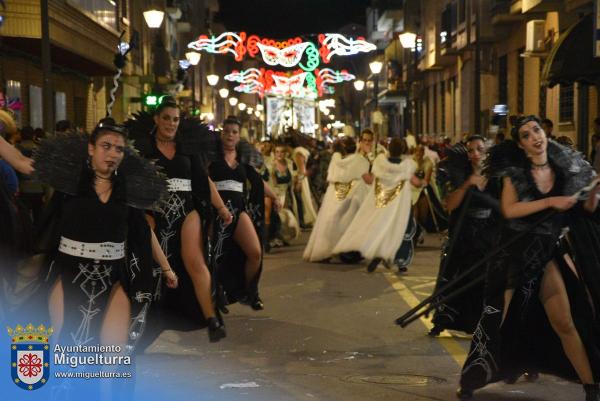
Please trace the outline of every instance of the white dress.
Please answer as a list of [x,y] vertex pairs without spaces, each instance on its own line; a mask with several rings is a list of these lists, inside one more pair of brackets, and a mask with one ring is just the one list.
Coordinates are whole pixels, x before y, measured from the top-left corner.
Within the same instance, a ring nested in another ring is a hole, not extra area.
[[334,247],[352,221],[367,193],[369,186],[362,180],[362,175],[369,171],[370,163],[366,157],[358,153],[342,158],[341,154],[336,152],[333,155],[328,168],[327,180],[329,184],[325,194],[313,229],[303,255],[304,260],[312,262],[320,261],[332,256]]
[[416,163],[410,157],[406,157],[398,164],[389,162],[384,155],[380,155],[374,162],[372,172],[375,176],[375,180],[354,219],[338,243],[334,248],[333,253],[359,251],[365,259],[381,258],[392,263],[403,240],[408,224],[411,211],[411,197],[412,187],[410,180],[416,169]]
[[[310,189],[310,185],[308,179],[308,177],[304,177],[301,182],[301,192],[304,224],[311,226],[316,220],[317,213],[316,210],[317,208],[313,199],[312,193]],[[293,150],[293,157],[295,161],[296,154],[301,154],[304,158],[306,163],[311,153],[305,148],[301,147],[298,147]],[[300,224],[303,224],[299,220],[299,215],[296,204],[294,206],[294,213],[296,217]]]

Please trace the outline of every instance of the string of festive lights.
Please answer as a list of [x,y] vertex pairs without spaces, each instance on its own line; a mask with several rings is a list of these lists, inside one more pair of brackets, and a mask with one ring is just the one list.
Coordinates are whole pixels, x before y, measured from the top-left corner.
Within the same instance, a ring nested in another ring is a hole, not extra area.
[[[216,54],[232,53],[237,61],[242,61],[246,54],[252,58],[256,58],[259,52],[266,65],[290,68],[297,65],[307,72],[314,71],[319,65],[321,60],[328,64],[333,56],[348,56],[363,52],[368,52],[376,50],[376,46],[368,42],[362,37],[352,39],[340,34],[318,34],[318,40],[320,48],[314,43],[310,41],[304,41],[299,37],[292,38],[284,41],[278,41],[253,35],[248,36],[245,32],[226,32],[216,36],[200,35],[196,41],[189,43],[187,47],[199,51],[203,51]],[[305,63],[301,62],[305,58]]]

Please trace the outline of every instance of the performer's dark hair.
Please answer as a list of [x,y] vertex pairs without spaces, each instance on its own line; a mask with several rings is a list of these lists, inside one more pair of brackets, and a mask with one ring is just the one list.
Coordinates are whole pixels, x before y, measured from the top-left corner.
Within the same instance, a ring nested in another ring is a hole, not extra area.
[[393,137],[388,146],[388,149],[390,157],[399,157],[407,152],[408,147],[405,140],[403,138],[397,137]]
[[223,126],[225,126],[227,124],[235,124],[239,126],[241,129],[242,125],[241,122],[236,116],[230,115],[231,116],[227,116],[223,122]]
[[541,122],[538,117],[537,117],[533,115],[529,115],[527,116],[523,116],[518,118],[515,123],[511,131],[511,136],[514,141],[518,143],[520,138],[519,137],[519,131],[522,126],[529,122],[533,121],[537,123],[537,124],[541,126]]
[[113,118],[108,117],[101,120],[99,122],[92,132],[90,136],[89,141],[91,144],[95,144],[99,138],[104,134],[109,132],[118,134],[122,136],[126,141],[128,137],[128,131],[126,127],[122,125],[116,123]]
[[367,128],[366,128],[362,130],[359,137],[359,140],[362,140],[363,136],[364,135],[366,134],[371,135],[372,138],[375,138],[375,134],[374,133],[371,129]]
[[483,136],[479,135],[471,135],[466,139],[465,143],[467,144],[472,141],[476,140],[480,140],[485,143],[485,139]]
[[160,115],[160,114],[164,109],[168,108],[172,108],[179,109],[179,107],[176,102],[175,99],[169,96],[164,96],[166,97],[163,97],[160,104],[156,107],[155,111],[155,115]]

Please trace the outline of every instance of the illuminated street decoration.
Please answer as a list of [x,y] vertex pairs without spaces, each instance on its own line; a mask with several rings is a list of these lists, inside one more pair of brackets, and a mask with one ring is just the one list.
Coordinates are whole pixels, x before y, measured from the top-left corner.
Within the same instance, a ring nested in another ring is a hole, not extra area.
[[315,71],[316,79],[316,87],[319,96],[323,96],[323,92],[329,90],[331,84],[335,84],[344,82],[348,82],[357,78],[354,75],[349,73],[345,70],[339,71],[335,71],[328,68],[323,69]]
[[260,50],[264,62],[269,65],[273,66],[294,67],[299,63],[305,51],[309,44],[309,42],[304,42],[280,49],[275,47],[263,44],[259,42],[257,45]]
[[376,50],[376,46],[373,44],[368,42],[362,37],[355,39],[348,38],[340,34],[320,34],[318,37],[319,43],[321,44],[320,53],[322,59],[325,63],[329,63],[333,55],[344,56],[354,55],[360,52],[368,52]]
[[247,35],[243,32],[239,34],[231,32],[225,32],[216,37],[214,36],[210,38],[206,35],[200,35],[197,40],[188,44],[188,48],[191,48],[197,51],[204,51],[215,54],[223,54],[230,53],[234,55],[236,61],[242,61],[246,52],[246,48],[243,44]]
[[351,81],[357,78],[345,70],[337,71],[329,68],[317,69],[313,73],[304,71],[300,69],[290,73],[263,69],[250,68],[250,69],[239,71],[235,70],[223,78],[228,81],[241,84],[233,89],[236,91],[246,93],[255,93],[262,97],[267,94],[287,96],[315,98],[316,97],[334,93],[334,88],[330,85]]
[[318,34],[319,47],[311,41],[304,41],[299,37],[292,38],[284,41],[278,41],[253,35],[248,36],[245,32],[226,32],[216,36],[200,35],[196,41],[189,43],[187,47],[199,51],[204,51],[216,54],[233,54],[237,61],[242,61],[246,55],[254,59],[260,54],[266,64],[273,66],[279,66],[290,68],[297,66],[307,72],[314,71],[319,65],[321,60],[328,64],[333,56],[348,56],[363,52],[368,52],[376,50],[376,46],[362,38],[352,39],[340,34]]

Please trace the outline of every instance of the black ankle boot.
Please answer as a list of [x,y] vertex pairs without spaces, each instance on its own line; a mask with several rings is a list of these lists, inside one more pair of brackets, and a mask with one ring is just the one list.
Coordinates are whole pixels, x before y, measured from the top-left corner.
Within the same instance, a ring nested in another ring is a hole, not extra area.
[[216,317],[208,318],[208,331],[209,341],[212,343],[217,342],[222,339],[226,337],[225,327],[223,323]]
[[586,393],[586,401],[600,401],[600,391],[599,384],[597,383],[595,384],[585,384],[583,385],[585,393]]
[[367,271],[371,273],[372,271],[373,273],[381,261],[381,259],[379,258],[374,258],[369,264],[367,268]]
[[473,396],[473,390],[468,389],[463,387],[460,387],[456,392],[456,394],[459,399],[464,400],[471,399]]

